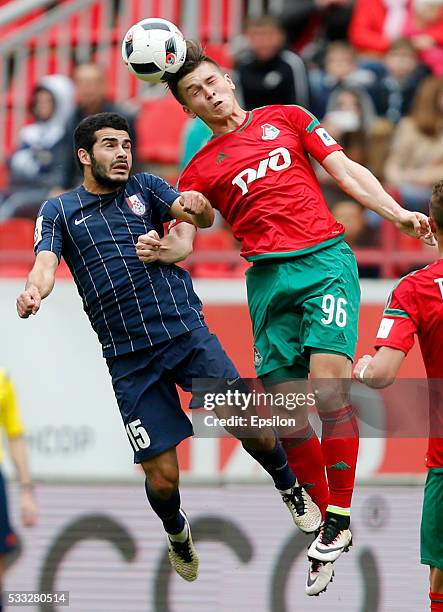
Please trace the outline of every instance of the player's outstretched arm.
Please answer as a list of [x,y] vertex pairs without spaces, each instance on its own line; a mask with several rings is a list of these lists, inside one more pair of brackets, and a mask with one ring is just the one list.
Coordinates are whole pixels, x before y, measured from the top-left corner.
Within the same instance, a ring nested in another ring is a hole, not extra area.
[[212,226],[214,219],[214,211],[208,199],[202,193],[195,191],[183,191],[179,197],[173,203],[170,208],[170,215],[175,218],[183,220],[198,227],[204,228]]
[[157,232],[153,230],[144,235],[140,236],[136,245],[136,251],[137,255],[142,262],[147,264],[157,262],[165,264],[173,264],[182,260],[192,253],[193,247],[193,242],[196,231],[195,227],[187,223],[179,223],[171,229],[168,235],[160,239]]
[[394,381],[401,365],[405,357],[404,351],[382,346],[374,356],[366,354],[358,360],[354,368],[353,374],[356,379],[370,387],[375,388],[383,388],[391,385]]
[[374,175],[366,168],[351,160],[341,151],[335,151],[328,155],[321,164],[337,183],[340,188],[365,207],[374,211],[386,219],[394,223],[398,229],[404,233],[421,239],[428,245],[435,246],[436,242],[430,227],[428,217],[420,212],[411,212],[404,209],[387,193]]
[[42,251],[37,254],[34,265],[28,276],[24,291],[18,297],[16,302],[17,312],[20,318],[27,318],[32,314],[36,314],[40,308],[41,300],[48,296],[51,292],[54,286],[55,280],[55,273],[59,263],[57,256],[53,252],[47,251]]

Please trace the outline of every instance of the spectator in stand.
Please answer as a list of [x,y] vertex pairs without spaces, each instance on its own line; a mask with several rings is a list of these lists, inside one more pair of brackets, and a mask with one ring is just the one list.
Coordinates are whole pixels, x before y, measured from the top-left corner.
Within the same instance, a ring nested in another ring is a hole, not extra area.
[[[0,425],[6,434],[11,458],[15,466],[21,492],[20,499],[21,520],[25,527],[33,526],[37,520],[37,507],[33,493],[33,488],[28,467],[25,441],[15,391],[12,383],[4,370],[0,368]],[[16,548],[16,537],[10,525],[9,520],[5,485],[3,477],[0,471],[0,594],[6,567],[7,555]],[[4,451],[0,446],[0,464],[4,457]]]
[[436,76],[443,76],[443,0],[411,0],[411,4],[409,8],[405,29],[405,35],[409,38],[419,54],[421,61],[427,65]]
[[[340,87],[331,94],[326,114],[322,122],[328,133],[343,146],[344,152],[350,159],[371,169],[371,131],[375,117],[375,113],[370,97],[364,90],[348,87]],[[321,165],[313,164],[327,202],[330,207],[345,196]]]
[[389,48],[392,42],[403,36],[408,13],[408,0],[356,0],[349,29],[349,40],[361,53],[373,57],[381,57]]
[[353,8],[353,0],[285,0],[281,14],[282,22],[287,31],[290,46],[302,56],[308,63],[321,64],[327,44],[336,40],[347,40],[347,34]]
[[[343,146],[347,156],[358,163],[365,165],[381,181],[384,177],[385,161],[388,155],[390,138],[394,129],[383,119],[377,118],[372,101],[366,90],[355,87],[342,86],[337,88],[332,92],[323,122],[328,132]],[[343,194],[320,165],[314,164],[317,176],[322,186],[327,202],[331,207],[338,200],[343,199]],[[374,223],[378,224],[379,218],[368,211],[367,216]]]
[[[336,202],[330,211],[338,221],[343,224],[346,230],[345,237],[346,242],[354,249],[376,247],[379,233],[374,232],[366,216],[364,208],[358,203],[352,200],[347,199]],[[360,264],[357,256],[357,262],[360,278],[376,278],[380,275],[378,266]]]
[[76,89],[77,105],[68,121],[64,143],[65,151],[61,182],[53,188],[50,195],[54,197],[63,191],[71,189],[79,185],[83,179],[81,172],[73,152],[73,136],[75,127],[82,119],[90,115],[103,112],[116,112],[124,116],[128,122],[134,151],[135,138],[134,121],[134,114],[122,109],[107,98],[107,83],[105,70],[101,66],[91,63],[85,63],[76,67],[73,77]]
[[378,117],[373,126],[371,148],[372,154],[372,170],[380,180],[384,180],[384,170],[396,124],[410,111],[417,89],[422,81],[430,74],[429,68],[420,63],[417,52],[409,39],[401,38],[392,43],[383,60],[385,75],[375,80],[368,90],[374,104]]
[[418,55],[413,44],[409,39],[401,38],[392,43],[383,60],[386,72],[385,76],[380,79],[375,80],[368,90],[373,100],[377,115],[386,118],[393,124],[397,124],[400,119],[409,112],[418,86],[429,74],[429,69],[420,63]]
[[368,146],[372,125],[375,118],[375,114],[371,99],[366,91],[357,88],[347,87],[340,87],[334,91],[330,98],[326,114],[323,121],[326,130],[342,145],[347,156],[356,162],[369,167],[369,155]]
[[248,47],[244,54],[240,55],[235,62],[235,74],[234,78],[240,98],[245,109],[250,110],[264,105],[279,104],[298,104],[306,108],[310,108],[310,94],[307,70],[303,60],[295,53],[285,48],[286,40],[286,34],[278,19],[269,15],[247,19],[245,34]]
[[370,86],[375,79],[374,73],[369,70],[359,68],[357,61],[357,55],[355,50],[350,44],[345,41],[336,41],[329,44],[326,50],[324,61],[324,69],[314,69],[309,73],[312,95],[312,111],[314,115],[320,119],[324,117],[331,93],[336,89],[345,86],[365,88]]
[[0,197],[0,220],[14,216],[29,217],[33,218],[52,187],[60,182],[62,174],[62,157],[64,153],[64,139],[66,128],[66,122],[73,109],[74,89],[71,79],[62,75],[51,75],[43,78],[31,94],[30,111],[34,121],[22,128],[19,133],[19,146],[9,159],[9,185]]
[[385,171],[386,181],[397,190],[405,208],[426,212],[433,185],[440,180],[443,175],[443,78],[433,77],[426,78],[418,89],[410,116],[402,119],[398,125],[386,164]]

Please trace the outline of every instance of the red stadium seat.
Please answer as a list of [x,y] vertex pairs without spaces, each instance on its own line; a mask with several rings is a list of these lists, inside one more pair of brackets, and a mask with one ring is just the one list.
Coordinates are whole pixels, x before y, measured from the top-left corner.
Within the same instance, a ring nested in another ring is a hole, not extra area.
[[8,183],[9,174],[7,165],[5,164],[1,164],[0,167],[0,188],[5,188]]
[[222,68],[229,69],[233,68],[233,60],[230,52],[229,45],[225,43],[219,44],[207,43],[204,47],[205,53],[206,55],[217,62]]
[[137,142],[137,157],[141,162],[164,164],[177,164],[180,157],[182,134],[187,118],[179,103],[169,94],[159,99],[147,100],[143,102],[136,124]]
[[31,251],[32,253],[34,238],[34,222],[29,219],[13,218],[0,223],[0,251],[19,251],[23,253],[23,251]]
[[[206,254],[215,255],[220,252],[225,253],[235,253],[234,241],[230,232],[224,229],[210,231],[198,231],[194,243],[194,257],[195,261],[192,266],[192,274],[197,277],[218,278],[227,278],[232,277],[233,264],[220,257],[221,261],[210,261]],[[201,255],[201,261],[199,261],[199,252]]]
[[0,224],[0,275],[8,277],[22,277],[27,275],[32,266],[33,262],[34,222],[28,219],[10,219]]

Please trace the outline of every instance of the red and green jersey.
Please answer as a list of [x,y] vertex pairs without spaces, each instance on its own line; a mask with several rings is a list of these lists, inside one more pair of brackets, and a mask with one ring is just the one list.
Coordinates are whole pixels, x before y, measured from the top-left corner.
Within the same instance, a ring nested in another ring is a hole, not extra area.
[[[426,460],[427,467],[443,468],[443,438],[441,437],[443,429],[443,404],[441,392],[443,380],[443,360],[442,356],[443,338],[443,258],[403,278],[392,292],[385,308],[375,344],[377,348],[384,346],[400,350],[407,354],[414,344],[414,335],[418,336],[419,342],[428,378],[433,379],[432,389],[440,388],[440,392],[431,396],[431,433]],[[438,437],[432,437],[432,430],[438,433]]]
[[331,152],[342,149],[313,116],[303,108],[296,106],[273,105],[250,111],[242,125],[232,132],[213,137],[192,159],[180,177],[179,190],[197,190],[205,195],[231,226],[235,237],[242,242],[242,255],[251,261],[278,256],[302,255],[342,239],[344,227],[334,219],[327,206],[311,164],[309,154],[321,163]]

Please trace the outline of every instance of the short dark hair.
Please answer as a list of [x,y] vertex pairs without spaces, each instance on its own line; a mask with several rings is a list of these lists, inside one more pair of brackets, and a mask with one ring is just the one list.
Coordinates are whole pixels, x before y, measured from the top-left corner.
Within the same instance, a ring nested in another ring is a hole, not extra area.
[[429,208],[431,217],[433,218],[439,231],[443,231],[443,179],[434,185],[431,196]]
[[185,103],[181,98],[178,89],[180,80],[191,73],[203,63],[207,62],[213,65],[222,73],[222,69],[216,61],[206,55],[203,48],[200,43],[190,40],[186,41],[187,52],[185,61],[182,67],[176,73],[169,76],[167,81],[167,85],[173,95],[181,104]]
[[285,30],[282,20],[278,17],[274,15],[270,14],[262,14],[264,15],[251,16],[247,17],[244,24],[244,30],[254,27],[265,27],[269,26],[283,31]]
[[83,172],[83,165],[78,157],[78,149],[84,149],[90,154],[97,139],[96,132],[105,128],[111,128],[128,132],[129,134],[129,127],[126,118],[117,113],[108,112],[98,113],[99,114],[90,115],[83,119],[77,126],[74,132],[74,146],[76,159]]

